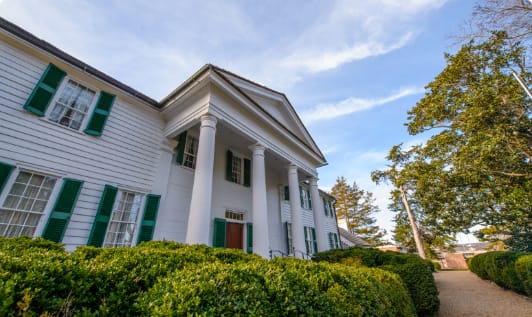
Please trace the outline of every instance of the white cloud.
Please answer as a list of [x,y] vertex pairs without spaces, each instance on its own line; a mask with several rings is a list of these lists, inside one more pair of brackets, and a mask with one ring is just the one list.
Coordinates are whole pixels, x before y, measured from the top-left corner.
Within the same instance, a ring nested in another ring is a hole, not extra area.
[[408,87],[400,90],[396,93],[386,97],[378,98],[349,98],[336,103],[324,104],[320,104],[310,111],[304,112],[301,115],[302,120],[307,124],[318,121],[331,119],[351,114],[355,112],[366,110],[392,102],[405,97],[423,93],[425,89],[416,87]]
[[412,38],[413,33],[407,33],[394,43],[389,44],[373,41],[352,44],[352,46],[344,49],[342,48],[336,51],[331,51],[319,52],[315,54],[306,52],[297,52],[283,60],[281,64],[290,68],[300,68],[311,73],[314,73],[333,69],[343,64],[354,61],[363,59],[374,56],[383,55],[402,47]]

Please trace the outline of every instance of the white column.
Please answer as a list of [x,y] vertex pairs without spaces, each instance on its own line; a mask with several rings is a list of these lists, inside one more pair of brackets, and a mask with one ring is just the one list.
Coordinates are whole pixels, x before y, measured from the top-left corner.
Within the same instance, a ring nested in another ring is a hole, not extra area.
[[250,147],[253,152],[252,161],[252,202],[253,224],[253,252],[265,258],[269,258],[269,253],[270,247],[268,222],[267,203],[265,168],[265,160],[264,156],[265,146],[258,144],[256,144]]
[[215,138],[217,119],[211,115],[202,115],[201,120],[200,133],[192,193],[186,239],[186,244],[201,244],[210,245],[209,237],[211,218],[212,190],[215,143]]
[[291,210],[292,226],[292,236],[293,246],[295,250],[295,255],[299,257],[304,253],[306,253],[306,250],[304,236],[304,231],[302,217],[302,213],[299,187],[298,170],[296,165],[292,164],[288,166],[288,172],[289,194]]
[[316,233],[318,252],[324,251],[329,249],[328,240],[323,223],[325,219],[323,200],[320,197],[317,183],[318,179],[313,176],[310,180],[310,190],[314,221]]

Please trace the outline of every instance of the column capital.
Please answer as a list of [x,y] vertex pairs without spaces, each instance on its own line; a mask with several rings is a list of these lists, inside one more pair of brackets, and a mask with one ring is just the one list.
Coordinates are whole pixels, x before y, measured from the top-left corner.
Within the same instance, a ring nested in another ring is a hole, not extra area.
[[298,169],[297,165],[296,165],[292,163],[291,163],[287,165],[286,166],[287,170],[288,168],[289,173],[295,173],[293,172],[297,173]]
[[202,115],[200,119],[201,121],[201,127],[209,127],[215,129],[218,121],[216,117],[210,114],[204,114],[206,115]]
[[318,186],[317,183],[319,179],[316,177],[313,176],[309,178],[310,187],[311,186],[316,186],[316,187]]
[[248,149],[252,150],[254,155],[259,154],[259,155],[263,155],[266,148],[265,146],[259,143],[256,143],[248,147],[250,148]]

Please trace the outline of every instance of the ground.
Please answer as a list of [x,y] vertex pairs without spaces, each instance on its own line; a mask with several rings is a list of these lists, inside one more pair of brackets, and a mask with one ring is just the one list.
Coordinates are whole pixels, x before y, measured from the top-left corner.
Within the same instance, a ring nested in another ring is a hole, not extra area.
[[474,274],[468,271],[442,271],[434,274],[437,286],[440,293],[439,296],[441,303],[439,317],[458,317],[462,316],[489,317],[528,317],[532,316],[532,299],[501,288],[491,282],[480,279]]

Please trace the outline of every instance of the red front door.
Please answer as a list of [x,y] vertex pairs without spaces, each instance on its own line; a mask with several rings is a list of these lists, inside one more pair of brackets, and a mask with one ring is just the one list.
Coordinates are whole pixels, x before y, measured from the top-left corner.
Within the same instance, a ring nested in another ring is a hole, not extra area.
[[243,229],[244,227],[242,223],[238,223],[228,222],[226,224],[226,248],[243,249]]

